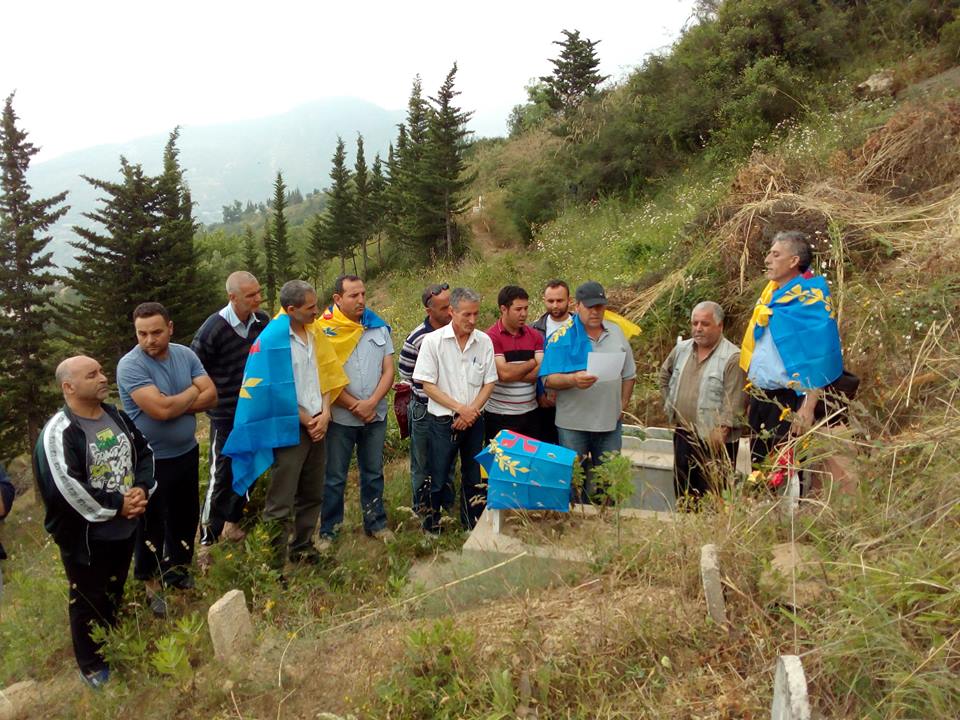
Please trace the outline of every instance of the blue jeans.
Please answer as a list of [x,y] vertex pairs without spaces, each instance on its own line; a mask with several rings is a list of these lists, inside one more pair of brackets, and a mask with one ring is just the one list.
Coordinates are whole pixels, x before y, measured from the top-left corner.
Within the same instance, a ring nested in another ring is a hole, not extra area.
[[574,430],[558,427],[559,445],[577,452],[584,472],[584,486],[581,501],[587,501],[594,492],[593,475],[593,469],[602,464],[602,456],[607,452],[620,452],[622,447],[622,423],[618,421],[616,429],[606,432],[597,432]]
[[331,421],[325,438],[326,450],[326,472],[319,534],[326,537],[333,537],[344,520],[344,492],[351,458],[356,447],[360,482],[360,500],[364,529],[368,534],[386,527],[387,520],[382,498],[384,488],[383,455],[387,423],[386,419],[361,426],[348,426]]
[[[460,519],[464,529],[472,529],[485,508],[486,498],[486,485],[481,483],[479,464],[474,458],[484,447],[484,419],[482,414],[472,426],[464,430],[456,431],[452,429],[452,417],[440,417],[428,414],[430,483],[423,487],[429,489],[429,501],[423,490],[418,506],[428,502],[430,511],[424,521],[424,529],[438,533],[441,509],[452,509],[455,494],[452,476],[452,468],[458,453],[460,457],[461,475]],[[435,478],[444,478],[439,483]]]
[[[415,397],[411,397],[408,408],[410,431],[410,456],[411,494],[411,506],[423,519],[429,511],[429,498],[424,488],[429,488],[430,469],[429,464],[429,423],[426,403],[419,402]],[[454,485],[455,463],[451,463],[448,479],[450,487]]]

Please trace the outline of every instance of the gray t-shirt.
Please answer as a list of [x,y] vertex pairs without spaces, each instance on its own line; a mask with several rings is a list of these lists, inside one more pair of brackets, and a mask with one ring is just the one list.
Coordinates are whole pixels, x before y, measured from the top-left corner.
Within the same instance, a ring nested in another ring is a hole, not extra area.
[[591,351],[601,353],[624,352],[624,359],[621,371],[621,379],[603,382],[597,381],[590,388],[584,389],[574,388],[557,391],[556,410],[556,427],[572,430],[595,432],[609,432],[615,430],[621,414],[621,389],[622,381],[636,377],[636,367],[631,348],[621,329],[613,323],[606,322],[598,341],[591,340]]
[[123,408],[148,440],[157,459],[166,459],[178,457],[192,450],[197,444],[195,436],[196,418],[193,413],[186,413],[172,420],[162,421],[153,419],[139,408],[131,397],[131,393],[141,388],[153,385],[164,395],[169,396],[181,393],[191,385],[194,378],[206,374],[200,360],[190,348],[171,342],[167,358],[163,360],[153,359],[137,345],[120,360],[117,369],[117,383]]
[[[129,438],[114,421],[108,413],[104,412],[100,418],[92,419],[76,416],[76,422],[84,431],[86,438],[86,453],[89,484],[97,489],[105,489],[123,496],[134,484],[133,450]],[[137,527],[137,520],[124,518],[118,513],[114,518],[105,522],[90,524],[90,537],[99,540],[120,540],[129,538]]]
[[[364,330],[356,346],[343,367],[351,383],[344,390],[359,400],[367,399],[372,395],[378,384],[382,375],[383,359],[395,352],[389,330],[386,326]],[[361,426],[365,424],[347,409],[335,404],[332,409],[332,420],[339,424],[349,426]],[[375,422],[385,420],[387,410],[387,401],[385,396],[377,405]]]

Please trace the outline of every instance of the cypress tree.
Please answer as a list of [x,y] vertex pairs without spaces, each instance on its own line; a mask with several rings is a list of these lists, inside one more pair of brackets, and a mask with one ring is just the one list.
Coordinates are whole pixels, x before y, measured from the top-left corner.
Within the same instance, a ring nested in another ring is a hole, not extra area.
[[393,145],[389,145],[387,164],[387,181],[384,198],[385,218],[385,227],[389,235],[397,242],[404,242],[402,235],[401,219],[403,208],[404,184],[399,158],[405,150],[406,142],[406,132],[404,124],[399,124],[398,129],[396,152]]
[[0,457],[10,457],[32,447],[55,399],[55,394],[50,391],[52,372],[46,361],[47,334],[43,326],[50,318],[54,279],[52,256],[46,249],[51,238],[46,232],[69,208],[61,205],[68,193],[63,192],[49,198],[32,200],[26,176],[31,158],[39,151],[27,138],[27,132],[18,129],[12,94],[5,99],[0,128],[0,304],[0,334],[4,339],[4,350],[0,355],[0,440]]
[[414,81],[409,101],[406,122],[406,142],[402,143],[398,137],[397,154],[399,175],[401,182],[397,192],[400,238],[419,252],[429,252],[433,250],[442,228],[441,217],[437,211],[437,199],[434,194],[434,188],[429,178],[428,157],[429,128],[431,108],[422,96],[421,80],[418,75]]
[[355,164],[354,169],[354,229],[356,240],[361,249],[363,276],[367,276],[368,266],[367,242],[369,237],[371,221],[369,203],[370,190],[368,180],[368,169],[365,161],[363,139],[362,135],[358,134]]
[[243,252],[243,257],[244,269],[252,274],[259,279],[261,275],[260,265],[257,244],[253,231],[250,225],[244,225]]
[[81,240],[71,243],[79,252],[67,282],[79,295],[78,303],[64,307],[64,324],[77,349],[99,360],[108,374],[112,375],[118,360],[135,342],[131,322],[132,311],[139,303],[154,299],[153,292],[163,285],[163,279],[168,269],[162,266],[163,259],[158,238],[160,194],[157,179],[146,175],[139,164],[131,164],[121,156],[121,182],[114,182],[82,177],[104,195],[102,208],[83,215],[103,227],[103,233],[79,225],[72,228]]
[[547,85],[548,101],[551,108],[568,115],[582,104],[585,99],[594,95],[599,85],[609,78],[598,73],[599,59],[596,54],[595,47],[599,42],[580,37],[579,30],[571,31],[563,30],[564,40],[552,41],[562,48],[559,57],[549,60],[554,66],[552,74],[538,78]]
[[276,280],[280,285],[293,278],[294,267],[294,259],[289,244],[287,229],[287,221],[284,214],[286,206],[286,191],[281,172],[278,171],[276,180],[274,184],[273,215],[273,221],[272,242],[274,254],[273,262]]
[[452,258],[455,226],[454,217],[465,210],[470,201],[463,191],[476,179],[476,174],[464,176],[465,164],[464,158],[465,138],[470,132],[465,127],[473,113],[465,112],[453,104],[453,99],[461,93],[453,88],[458,66],[454,63],[436,97],[431,99],[433,111],[430,117],[426,180],[431,184],[430,194],[436,204],[434,209],[441,214],[447,256]]
[[[383,164],[378,152],[374,159],[371,170],[370,189],[368,201],[371,232],[376,238],[378,263],[382,267],[383,263],[382,250],[382,238],[387,218],[386,195],[387,183],[383,170]],[[392,155],[392,144],[389,151]]]
[[327,215],[325,223],[326,242],[328,247],[335,248],[341,260],[341,273],[345,272],[346,264],[346,255],[349,250],[352,256],[355,244],[356,230],[353,199],[350,188],[351,174],[346,165],[345,146],[343,141],[339,136],[331,163],[332,165],[329,175],[333,183],[327,192],[328,200],[326,211]]
[[188,344],[194,333],[207,316],[214,300],[208,283],[201,281],[194,241],[197,224],[193,221],[191,195],[184,181],[178,158],[179,152],[176,146],[180,128],[175,128],[170,135],[163,155],[163,172],[158,180],[160,224],[158,237],[159,245],[158,252],[164,272],[156,279],[163,284],[151,289],[153,298],[168,309],[174,321],[174,341]]
[[264,225],[263,248],[265,263],[265,274],[264,283],[266,290],[266,297],[271,316],[275,309],[278,291],[277,273],[276,266],[276,251],[273,236],[270,229],[269,220],[266,220]]

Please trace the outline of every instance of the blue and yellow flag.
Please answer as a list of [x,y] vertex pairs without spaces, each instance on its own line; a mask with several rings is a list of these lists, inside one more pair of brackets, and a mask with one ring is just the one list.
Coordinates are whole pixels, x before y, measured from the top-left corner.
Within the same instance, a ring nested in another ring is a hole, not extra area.
[[541,378],[554,373],[571,373],[586,369],[588,357],[592,347],[585,328],[581,322],[578,315],[574,314],[570,319],[551,334],[545,345],[544,353],[539,372]]
[[365,309],[360,322],[356,322],[345,315],[336,304],[332,304],[314,323],[313,327],[324,333],[330,341],[341,365],[345,363],[355,348],[365,330],[380,327],[389,327],[385,321],[368,308]]
[[299,417],[295,384],[293,374],[289,334],[289,317],[284,314],[271,321],[250,348],[238,400],[233,428],[224,445],[223,453],[232,459],[233,490],[242,496],[274,461],[273,448],[296,445],[300,442]]
[[637,325],[625,317],[611,310],[605,310],[604,317],[604,321],[616,324],[623,332],[628,341],[633,337],[641,333],[641,328]]
[[838,378],[843,372],[842,352],[836,317],[829,288],[824,278],[818,275],[807,277],[800,275],[781,287],[772,281],[767,284],[755,307],[741,346],[740,367],[748,372],[756,342],[765,331],[769,331],[795,389],[799,393],[806,390],[825,387]]

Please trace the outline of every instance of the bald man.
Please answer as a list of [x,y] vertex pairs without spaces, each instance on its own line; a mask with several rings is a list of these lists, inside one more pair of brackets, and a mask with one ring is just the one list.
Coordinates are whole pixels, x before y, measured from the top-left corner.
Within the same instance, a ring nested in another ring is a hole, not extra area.
[[226,540],[239,541],[246,535],[239,525],[247,499],[233,492],[230,458],[222,454],[223,445],[233,426],[237,401],[249,350],[269,321],[269,316],[258,309],[262,300],[260,284],[250,272],[238,271],[231,274],[226,280],[227,305],[207,318],[194,337],[191,346],[216,388],[219,403],[207,411],[210,422],[210,477],[201,512],[201,543],[206,546],[213,545],[222,535]]
[[46,509],[45,526],[58,545],[69,584],[69,617],[74,651],[82,679],[96,690],[109,680],[109,668],[91,634],[94,625],[114,626],[133,552],[138,518],[145,512],[149,497],[155,491],[153,451],[139,429],[123,411],[103,402],[109,392],[108,382],[98,362],[90,357],[78,356],[62,361],[55,372],[66,404],[47,421],[39,437],[33,455],[35,477]]

